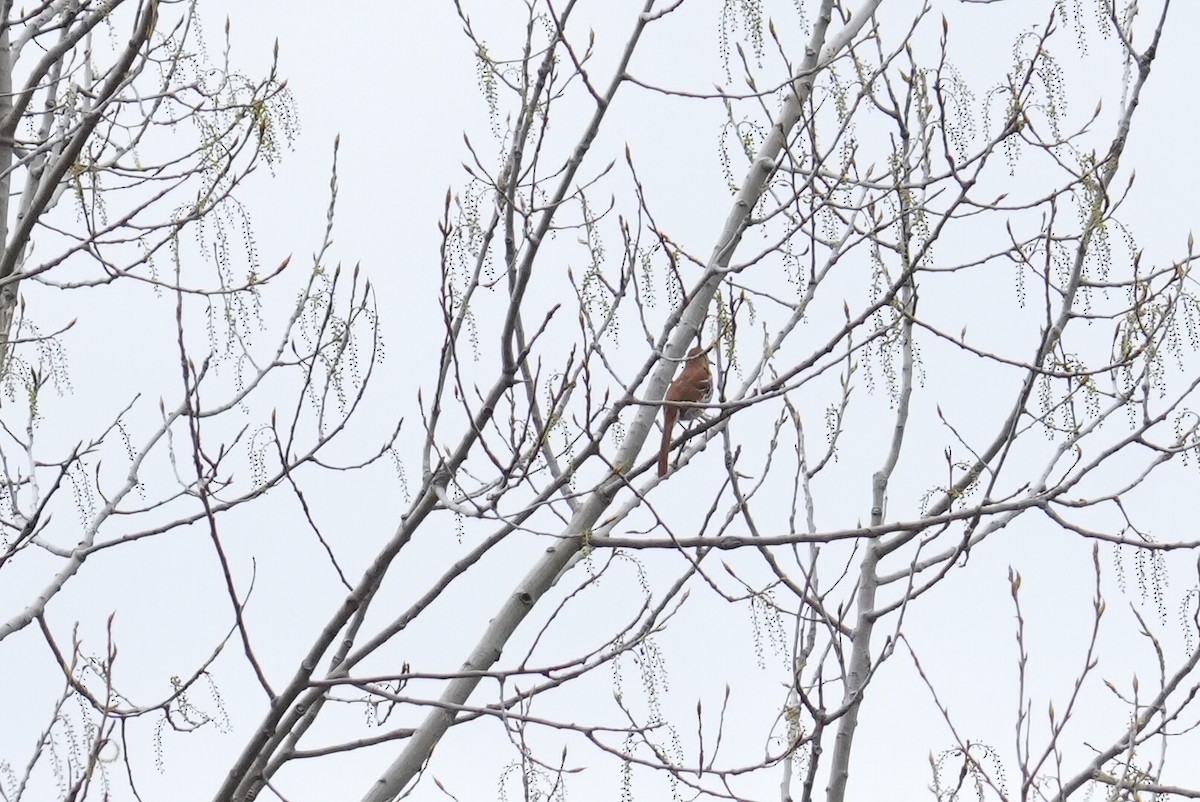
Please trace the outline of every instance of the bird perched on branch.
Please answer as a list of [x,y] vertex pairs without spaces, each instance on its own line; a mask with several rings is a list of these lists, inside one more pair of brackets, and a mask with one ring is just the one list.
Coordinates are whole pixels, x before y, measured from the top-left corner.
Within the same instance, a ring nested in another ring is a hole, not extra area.
[[679,375],[669,386],[665,395],[663,432],[659,458],[658,473],[660,477],[665,476],[668,470],[670,444],[676,419],[688,420],[696,417],[702,412],[700,407],[681,407],[672,402],[694,403],[698,404],[707,402],[712,397],[713,383],[708,359],[704,350],[697,347],[689,351],[687,361]]

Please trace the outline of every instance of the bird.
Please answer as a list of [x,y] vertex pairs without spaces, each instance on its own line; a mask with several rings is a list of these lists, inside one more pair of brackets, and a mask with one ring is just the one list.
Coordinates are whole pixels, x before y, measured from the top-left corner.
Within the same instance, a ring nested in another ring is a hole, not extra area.
[[713,385],[709,362],[705,351],[697,346],[689,351],[685,365],[677,378],[669,385],[664,398],[665,403],[663,407],[664,421],[658,468],[658,476],[663,477],[668,472],[669,450],[674,426],[677,418],[687,420],[697,417],[701,412],[701,408],[697,406],[682,407],[672,402],[680,402],[701,404],[706,402],[712,397]]

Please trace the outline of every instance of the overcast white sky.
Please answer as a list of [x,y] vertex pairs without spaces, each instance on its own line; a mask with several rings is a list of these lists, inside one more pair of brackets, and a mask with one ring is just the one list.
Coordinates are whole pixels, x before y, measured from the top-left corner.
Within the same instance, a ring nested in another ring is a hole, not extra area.
[[[333,138],[341,136],[334,261],[361,265],[377,289],[386,349],[362,432],[376,437],[399,408],[415,418],[415,387],[432,376],[441,339],[437,311],[439,218],[445,193],[465,186],[463,132],[484,152],[494,151],[471,50],[450,2],[306,4],[276,0],[201,0],[209,48],[219,54],[222,22],[231,19],[234,64],[253,77],[266,68],[273,40],[280,40],[280,67],[298,103],[302,132],[272,180],[263,170],[241,195],[252,216],[262,262],[272,266],[291,253],[304,269],[322,236]],[[1006,573],[1014,563],[1024,573],[1026,604],[1046,614],[1031,622],[1030,649],[1036,659],[1064,666],[1043,691],[1064,694],[1082,655],[1090,602],[1090,544],[1046,542],[1045,533],[1026,528],[945,581],[945,610],[913,619],[908,637],[934,657],[930,671],[954,711],[970,710],[972,739],[1012,744],[1012,687],[978,672],[978,654],[996,652],[997,676],[1011,676],[1013,653]],[[68,633],[72,609],[88,637],[101,639],[105,620],[113,609],[147,696],[162,692],[162,678],[194,664],[228,623],[227,608],[214,613],[188,605],[214,577],[160,566],[212,560],[204,545],[173,541],[149,546],[135,557],[158,570],[125,569],[116,588],[111,568],[81,575],[53,610],[61,633]],[[1195,80],[1200,64],[1193,40],[1200,18],[1196,3],[1176,2],[1124,163],[1136,166],[1137,180],[1124,214],[1151,261],[1179,258],[1195,219]],[[708,253],[731,203],[718,158],[720,107],[630,90],[623,96],[589,164],[596,170],[630,144],[663,227],[694,253]],[[246,541],[232,546],[234,559],[258,558],[259,644],[268,671],[281,678],[343,596],[327,576],[307,574],[318,557],[311,543],[295,546],[298,512],[267,506],[228,525],[246,528]],[[732,735],[742,713],[779,707],[786,662],[768,652],[771,670],[758,670],[746,610],[697,601],[664,638],[671,680],[669,707],[690,727],[697,698],[718,706],[727,678],[734,677]],[[872,696],[895,695],[895,704],[867,704],[852,799],[918,798],[927,785],[930,743],[951,744],[910,670],[880,675]],[[142,754],[143,800],[205,800],[260,715],[252,685],[226,678],[221,688],[233,731],[165,738],[161,776]],[[936,0],[950,21],[951,55],[981,96],[1004,75],[1016,32],[1042,25],[1053,3],[1039,0],[978,4]],[[718,0],[692,0],[644,41],[633,69],[651,83],[704,92],[720,81]],[[395,475],[385,469],[328,490],[326,523],[345,538],[346,561],[355,571],[397,524],[400,491]],[[1104,97],[1096,147],[1106,147],[1120,94],[1112,42],[1092,41],[1082,57],[1065,29],[1056,39],[1069,87],[1070,118],[1080,124]],[[432,662],[453,669],[473,643],[493,606],[541,547],[534,541],[512,551],[456,617],[425,624]],[[91,387],[138,385],[141,358],[127,360],[125,377],[100,360],[129,310],[89,309],[62,314],[96,318],[67,345],[76,392],[55,403],[71,406]],[[470,734],[452,733],[436,752],[431,770],[458,800],[493,800],[512,751],[480,754]],[[384,746],[321,764],[285,783],[291,800],[356,799],[394,751]],[[606,0],[582,4],[575,31],[595,27],[599,75],[612,61],[641,2]],[[477,28],[502,51],[523,35],[522,3],[511,0],[464,0]],[[871,458],[862,463],[861,485],[845,489],[845,509],[828,512],[827,525],[851,526],[867,516]],[[609,761],[571,789],[571,798],[591,802],[618,798],[620,778]],[[1120,644],[1101,672],[1117,681],[1147,667],[1143,647]],[[968,400],[979,392],[932,371],[921,404]],[[3,718],[38,720],[58,682],[37,683]],[[1168,634],[1178,636],[1177,619],[1194,559],[1175,560]],[[593,616],[581,628],[620,620],[630,612],[598,595]],[[109,418],[129,397],[96,398],[79,420]],[[899,483],[912,494],[891,503],[912,515],[928,482],[917,476]],[[400,445],[408,476],[420,476],[415,426]],[[663,507],[686,515],[694,504],[682,490],[664,487]],[[923,736],[896,742],[894,726],[872,726],[881,716],[894,716]],[[571,144],[578,126],[564,106],[551,121]],[[418,551],[397,571],[415,584],[424,578]],[[593,680],[594,703],[603,708],[612,692],[605,673]],[[751,732],[743,752],[748,762],[762,753],[763,732]],[[0,734],[0,756],[28,748],[29,727],[15,744]],[[1178,520],[1163,520],[1164,538],[1191,536]],[[0,663],[0,687],[26,678]],[[769,784],[741,790],[759,800],[775,793]],[[0,597],[7,606],[29,589],[10,587]],[[916,4],[884,0],[885,13],[908,10]],[[1006,633],[1005,640],[981,641],[975,632]],[[173,315],[167,305],[146,308],[147,315]],[[1129,616],[1122,603],[1112,603],[1114,620]],[[430,784],[413,798],[441,798]],[[1188,485],[1161,491],[1195,493],[1195,475]],[[40,636],[31,629],[21,636],[33,647]],[[731,633],[732,640],[712,641],[714,631]]]

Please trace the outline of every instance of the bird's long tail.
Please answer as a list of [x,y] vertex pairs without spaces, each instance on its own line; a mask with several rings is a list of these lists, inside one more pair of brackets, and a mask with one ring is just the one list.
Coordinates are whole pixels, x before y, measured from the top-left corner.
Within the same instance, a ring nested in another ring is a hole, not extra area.
[[673,407],[667,405],[664,409],[664,419],[662,441],[660,448],[658,471],[659,477],[663,477],[668,473],[669,459],[669,449],[677,413],[677,410]]

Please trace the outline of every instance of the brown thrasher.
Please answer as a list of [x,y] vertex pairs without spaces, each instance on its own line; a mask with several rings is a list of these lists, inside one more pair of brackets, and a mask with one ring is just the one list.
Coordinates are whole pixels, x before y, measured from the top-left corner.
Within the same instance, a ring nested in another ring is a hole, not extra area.
[[700,407],[684,407],[678,406],[671,402],[705,403],[712,397],[713,384],[708,359],[704,350],[697,347],[689,351],[687,361],[679,375],[669,386],[665,395],[663,431],[658,468],[658,476],[663,477],[668,472],[669,450],[674,426],[677,418],[687,420],[697,417],[702,411]]

